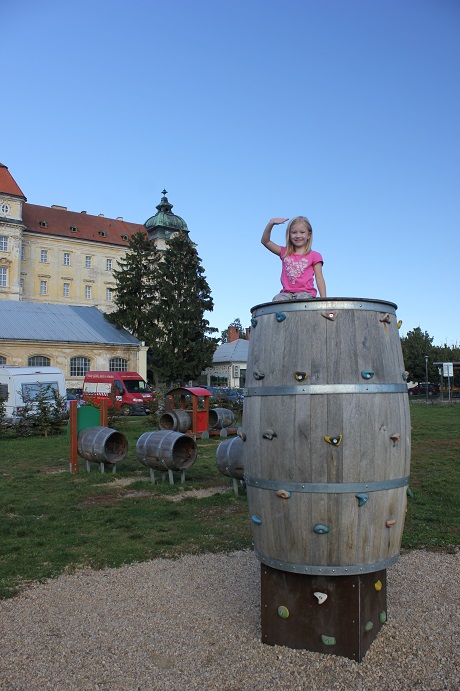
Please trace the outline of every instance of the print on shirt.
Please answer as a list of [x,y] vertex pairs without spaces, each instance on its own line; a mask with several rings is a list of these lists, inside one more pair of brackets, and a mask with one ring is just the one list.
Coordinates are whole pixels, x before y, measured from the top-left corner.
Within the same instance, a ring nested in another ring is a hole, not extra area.
[[303,258],[299,261],[294,260],[289,256],[284,259],[286,273],[291,283],[294,285],[296,284],[296,279],[299,278],[308,266],[308,258]]

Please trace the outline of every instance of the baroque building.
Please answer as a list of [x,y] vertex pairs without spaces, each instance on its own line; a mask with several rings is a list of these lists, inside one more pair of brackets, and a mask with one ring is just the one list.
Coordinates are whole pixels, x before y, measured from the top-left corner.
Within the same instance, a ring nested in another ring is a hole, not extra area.
[[0,299],[84,306],[95,306],[104,312],[113,310],[113,299],[116,286],[112,270],[118,268],[118,261],[125,255],[130,237],[138,231],[146,232],[159,249],[164,249],[166,239],[174,232],[189,233],[186,222],[174,213],[164,191],[155,215],[148,219],[144,225],[125,221],[122,217],[112,219],[100,214],[96,216],[81,212],[70,211],[64,206],[53,205],[48,207],[28,203],[25,196],[5,165],[0,164]]
[[[93,326],[93,337],[88,340],[90,329],[86,328],[79,344],[74,328],[71,339],[62,322],[53,339],[49,338],[50,324],[76,319],[76,313],[64,309],[75,307],[97,308],[102,313],[111,311],[116,287],[113,271],[126,253],[130,237],[139,231],[146,232],[158,248],[164,249],[166,239],[174,232],[189,233],[185,220],[174,214],[164,191],[156,213],[144,225],[125,221],[122,217],[111,219],[101,214],[96,216],[81,212],[70,211],[64,206],[53,205],[48,207],[28,203],[26,197],[6,166],[0,163],[0,300],[11,301],[4,315],[4,329],[0,324],[0,364],[33,365],[45,363],[62,368],[69,386],[77,387],[82,382],[85,370],[94,369],[130,369],[134,367],[146,378],[146,346],[126,332],[119,338],[90,310],[79,313],[79,317]],[[14,310],[13,301],[24,303],[47,303],[47,311],[42,313],[24,304]],[[19,324],[25,319],[30,321],[26,336]]]

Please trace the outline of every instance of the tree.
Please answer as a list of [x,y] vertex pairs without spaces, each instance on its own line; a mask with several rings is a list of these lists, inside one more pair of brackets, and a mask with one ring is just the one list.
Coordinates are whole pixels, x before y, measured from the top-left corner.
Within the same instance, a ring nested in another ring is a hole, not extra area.
[[210,289],[205,277],[200,258],[195,247],[188,237],[178,233],[168,240],[160,262],[156,265],[157,281],[157,290],[156,301],[152,308],[152,315],[157,327],[155,342],[149,340],[151,361],[155,372],[162,378],[173,383],[178,381],[183,382],[196,378],[205,368],[211,365],[213,356],[218,340],[209,336],[218,330],[210,327],[209,321],[204,318],[205,311],[212,311],[213,305]]
[[426,377],[426,365],[425,356],[428,356],[428,379],[431,381],[438,378],[437,368],[431,364],[436,360],[436,350],[432,343],[433,339],[426,331],[422,332],[420,326],[407,332],[406,336],[401,338],[401,343],[405,367],[408,372],[408,380],[416,382],[424,382]]
[[[243,329],[240,319],[236,318],[228,327],[234,327],[238,328],[239,334],[239,339],[247,340],[246,333]],[[228,329],[226,329],[221,332],[221,343],[228,343]]]
[[124,259],[118,261],[120,269],[113,271],[117,287],[114,299],[116,310],[107,315],[107,319],[116,325],[127,329],[140,340],[150,344],[155,337],[155,324],[150,315],[157,291],[157,270],[159,259],[159,252],[144,232],[139,231],[130,238],[128,245],[128,251]]

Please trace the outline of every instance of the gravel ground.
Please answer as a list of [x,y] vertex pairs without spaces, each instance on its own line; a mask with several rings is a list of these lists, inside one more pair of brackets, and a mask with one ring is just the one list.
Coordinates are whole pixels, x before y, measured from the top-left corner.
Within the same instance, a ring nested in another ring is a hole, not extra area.
[[57,690],[164,691],[327,690],[355,690],[390,691],[402,689],[433,690],[460,689],[459,631],[460,556],[416,551],[405,553],[397,564],[388,570],[388,621],[360,664],[345,658],[261,644],[260,639],[260,617],[259,594],[260,566],[250,550],[226,554],[190,556],[174,561],[161,559],[102,571],[85,570],[32,586],[16,598],[0,602],[0,688],[12,690]]

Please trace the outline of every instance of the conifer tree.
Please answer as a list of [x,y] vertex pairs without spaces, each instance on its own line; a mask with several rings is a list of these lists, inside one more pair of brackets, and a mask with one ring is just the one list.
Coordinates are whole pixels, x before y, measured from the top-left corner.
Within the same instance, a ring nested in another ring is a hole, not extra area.
[[214,351],[218,340],[209,335],[218,330],[210,327],[208,320],[204,318],[204,312],[213,310],[213,303],[210,290],[196,249],[188,237],[178,233],[168,239],[166,249],[162,254],[161,261],[156,265],[158,293],[152,312],[158,329],[155,342],[150,342],[153,368],[163,379],[173,383],[179,381],[183,383],[199,376],[203,369],[211,365]]
[[117,287],[114,299],[116,310],[106,316],[109,321],[128,330],[139,339],[149,345],[155,337],[155,324],[150,314],[153,304],[156,299],[157,287],[156,279],[159,254],[154,245],[143,231],[139,231],[130,238],[127,253],[123,259],[119,260],[119,269],[113,271]]

